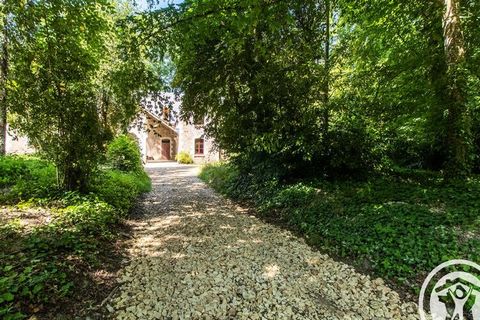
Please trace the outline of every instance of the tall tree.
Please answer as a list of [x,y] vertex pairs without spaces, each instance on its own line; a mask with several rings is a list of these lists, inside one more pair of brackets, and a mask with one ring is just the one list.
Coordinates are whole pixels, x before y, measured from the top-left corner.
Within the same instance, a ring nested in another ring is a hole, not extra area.
[[4,0],[0,5],[0,75],[0,155],[4,155],[6,152],[7,126],[7,92],[6,88],[9,66],[8,32],[8,25],[9,5]]
[[463,35],[460,18],[460,2],[457,0],[444,0],[445,9],[443,19],[443,33],[447,70],[446,70],[448,106],[448,123],[447,132],[449,151],[449,162],[447,168],[447,174],[450,176],[456,176],[468,173],[470,168],[470,155],[471,143],[470,130],[471,122],[467,106],[466,96],[467,76],[465,70],[466,55]]
[[330,92],[331,70],[331,56],[330,48],[331,40],[331,27],[332,5],[332,0],[325,0],[325,35],[324,46],[325,50],[324,55],[325,72],[325,77],[323,89],[323,105],[324,103],[323,127],[324,135],[328,136],[329,121],[330,115]]
[[[476,36],[479,32],[473,27],[478,6],[475,1],[458,1],[448,3],[444,1],[411,1],[406,3],[383,1],[347,1],[342,2],[340,18],[345,28],[338,37],[345,47],[344,62],[345,82],[342,87],[342,100],[348,97],[356,102],[350,107],[358,114],[363,114],[376,121],[381,144],[385,144],[388,155],[401,164],[434,169],[443,169],[448,177],[469,173],[471,158],[470,113],[474,102],[475,88],[471,76],[475,63]],[[464,40],[462,24],[468,25],[468,41]],[[459,15],[461,8],[469,14]]]
[[15,33],[10,44],[14,53],[11,57],[12,71],[9,78],[10,107],[15,116],[12,124],[24,134],[43,156],[55,162],[59,175],[59,181],[62,187],[69,190],[85,190],[91,175],[102,156],[106,142],[118,131],[125,131],[138,110],[141,99],[153,87],[158,88],[159,80],[157,69],[149,67],[145,46],[138,46],[138,38],[131,26],[133,19],[132,8],[126,1],[100,0],[41,0],[20,3],[18,11],[12,17],[15,21]]
[[12,44],[15,54],[10,58],[15,67],[10,77],[12,102],[11,110],[18,115],[15,125],[28,137],[32,144],[48,158],[53,160],[57,167],[61,184],[66,189],[85,189],[87,182],[101,152],[106,137],[106,133],[99,120],[94,80],[104,53],[104,40],[102,36],[108,26],[106,18],[113,8],[107,0],[98,1],[88,0],[80,2],[67,0],[25,2],[15,19],[27,21],[24,29],[19,30]]
[[313,162],[313,158],[329,148],[322,146],[328,126],[331,64],[330,31],[333,2],[316,0],[306,1],[223,1],[186,1],[180,8],[174,20],[165,24],[172,26],[172,52],[176,66],[175,84],[183,94],[183,118],[189,119],[196,114],[209,116],[212,120],[207,127],[208,133],[216,138],[223,148],[232,153],[241,153],[265,161],[272,161],[278,170],[287,172],[300,171],[304,162]]

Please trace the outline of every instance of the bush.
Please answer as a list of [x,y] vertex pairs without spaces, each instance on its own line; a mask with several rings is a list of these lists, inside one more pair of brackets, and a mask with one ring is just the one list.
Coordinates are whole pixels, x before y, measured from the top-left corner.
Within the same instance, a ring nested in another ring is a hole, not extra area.
[[132,172],[128,173],[116,170],[112,170],[100,174],[93,182],[91,188],[92,192],[102,200],[110,204],[117,209],[125,213],[130,209],[138,195],[142,193],[150,191],[151,187],[150,179],[145,172]]
[[182,151],[178,153],[175,158],[178,163],[183,164],[192,164],[194,163],[192,158],[190,154],[189,153],[185,151]]
[[43,198],[51,196],[58,193],[59,187],[57,186],[56,171],[55,167],[50,163],[35,157],[17,156],[5,156],[0,158],[0,188],[5,189],[0,194],[0,203],[12,203],[29,200],[33,198]]
[[142,171],[141,155],[138,144],[134,139],[127,135],[121,135],[116,138],[108,145],[106,154],[107,158],[107,162],[115,169],[122,171],[129,172],[138,172]]
[[0,186],[4,187],[12,185],[20,178],[27,175],[29,171],[25,160],[19,157],[11,156],[6,156],[4,157],[0,157]]
[[336,122],[332,123],[329,133],[328,146],[325,153],[328,160],[325,164],[326,168],[326,175],[334,177],[359,176],[363,176],[372,172],[377,164],[380,162],[380,156],[375,153],[375,144],[373,136],[368,130],[368,126],[359,120],[351,119],[341,119]]
[[221,193],[232,197],[232,193],[230,187],[235,184],[239,177],[238,171],[233,165],[222,163],[217,163],[213,164],[209,164],[203,167],[200,174],[200,178],[209,184],[212,188]]

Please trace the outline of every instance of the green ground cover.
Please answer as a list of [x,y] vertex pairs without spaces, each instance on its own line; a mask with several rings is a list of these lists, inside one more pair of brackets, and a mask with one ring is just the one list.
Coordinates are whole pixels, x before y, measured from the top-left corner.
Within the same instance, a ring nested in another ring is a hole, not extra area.
[[[34,314],[58,305],[70,297],[75,290],[78,283],[88,281],[81,277],[78,269],[94,269],[100,265],[102,256],[113,255],[112,251],[122,220],[132,207],[138,195],[151,189],[150,180],[141,167],[138,153],[129,154],[125,150],[136,148],[130,141],[126,140],[120,143],[124,148],[116,151],[109,148],[107,160],[90,181],[88,193],[68,192],[62,191],[56,184],[56,170],[52,164],[35,157],[6,156],[0,158],[0,203],[3,207],[0,213],[0,318],[9,319],[25,318],[27,314]],[[125,154],[126,161],[118,161],[119,152]]]

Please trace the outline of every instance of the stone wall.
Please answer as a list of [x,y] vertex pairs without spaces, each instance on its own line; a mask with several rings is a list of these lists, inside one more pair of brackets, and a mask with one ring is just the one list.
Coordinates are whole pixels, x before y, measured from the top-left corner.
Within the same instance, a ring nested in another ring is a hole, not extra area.
[[177,153],[178,137],[177,133],[171,128],[156,120],[151,117],[147,116],[147,128],[149,128],[147,135],[146,144],[146,153],[148,161],[154,161],[165,160],[162,157],[162,140],[170,140],[170,160],[174,160]]
[[140,147],[142,154],[143,162],[154,161],[158,161],[162,160],[162,140],[166,139],[170,140],[170,152],[171,160],[174,160],[177,153],[178,139],[178,135],[176,131],[162,122],[148,115],[143,115],[135,121],[130,128],[129,133],[135,136],[139,142]]
[[[220,153],[213,139],[205,136],[205,133],[203,127],[185,123],[181,123],[179,126],[179,132],[180,140],[178,152],[184,151],[189,153],[193,158],[195,163],[203,163],[219,161],[220,159]],[[195,155],[195,140],[200,138],[204,138],[204,155]]]

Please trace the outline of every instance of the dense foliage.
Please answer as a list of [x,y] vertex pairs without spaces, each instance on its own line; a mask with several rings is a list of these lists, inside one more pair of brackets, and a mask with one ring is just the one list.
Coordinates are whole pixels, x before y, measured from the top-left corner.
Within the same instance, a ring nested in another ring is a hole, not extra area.
[[445,185],[437,173],[399,169],[389,177],[379,177],[360,182],[345,181],[329,182],[321,180],[286,185],[254,175],[242,175],[232,164],[208,165],[200,176],[218,191],[236,200],[247,201],[255,205],[261,215],[286,224],[301,233],[312,244],[335,256],[344,258],[362,270],[369,271],[388,279],[404,284],[414,292],[419,289],[426,275],[435,267],[445,261],[461,257],[473,261],[480,260],[480,203],[478,197],[480,190],[480,181],[478,177],[461,184]]
[[107,162],[115,169],[122,171],[132,171],[137,172],[142,170],[141,156],[140,151],[138,147],[138,142],[134,140],[131,136],[125,135],[121,135],[117,137],[108,145],[106,154],[107,158]]
[[31,198],[45,198],[53,195],[58,192],[56,185],[56,178],[55,169],[53,165],[45,161],[40,160],[36,158],[11,156],[1,158],[0,167],[0,187],[2,191],[0,195],[0,203],[12,203],[20,201],[27,201]]
[[[272,212],[326,250],[341,256],[358,258],[379,274],[404,281],[450,257],[478,258],[478,177],[471,174],[480,170],[480,2],[472,0],[423,1],[355,0],[187,0],[178,5],[134,13],[128,1],[102,0],[7,0],[0,2],[0,154],[4,153],[7,110],[9,123],[29,138],[44,160],[6,157],[0,160],[0,202],[11,204],[28,201],[36,205],[49,205],[56,214],[49,223],[25,233],[15,222],[9,221],[1,235],[0,316],[12,315],[24,307],[24,301],[38,302],[67,294],[71,288],[65,268],[69,262],[58,263],[67,255],[94,261],[98,240],[111,236],[109,229],[131,205],[135,196],[150,186],[142,170],[137,147],[127,136],[121,136],[109,145],[110,140],[127,129],[141,102],[159,95],[164,79],[183,99],[180,117],[184,120],[207,118],[206,131],[231,158],[230,165],[207,168],[203,177],[229,196],[254,202],[262,213]],[[185,154],[179,153],[179,162],[191,162]],[[26,253],[18,259],[16,248]]]
[[[91,0],[79,2],[67,0],[57,1],[44,0],[40,1],[7,1],[1,4],[1,32],[5,50],[0,56],[4,65],[1,106],[4,112],[8,106],[10,124],[28,137],[30,142],[42,155],[56,166],[60,183],[63,189],[84,191],[103,154],[105,145],[115,134],[125,130],[138,112],[140,102],[149,90],[158,90],[161,82],[157,72],[158,66],[152,67],[147,60],[145,47],[138,45],[130,17],[133,8],[126,2],[110,0],[95,1]],[[2,141],[6,138],[2,132]]]
[[333,177],[341,175],[355,176],[395,165],[444,171],[447,178],[466,176],[473,169],[478,170],[478,92],[479,79],[478,60],[480,47],[478,25],[480,6],[476,1],[463,0],[394,2],[390,1],[308,0],[297,1],[237,0],[185,0],[183,4],[147,13],[144,21],[152,21],[152,29],[144,40],[152,47],[157,40],[166,45],[175,65],[175,73],[172,85],[183,94],[182,118],[187,119],[202,116],[209,116],[208,134],[214,137],[222,149],[244,161],[246,169],[258,165],[271,168],[280,177],[289,179],[312,175]]
[[25,318],[25,314],[36,314],[60,307],[65,297],[74,294],[80,286],[88,285],[92,280],[82,274],[82,269],[90,270],[112,251],[119,223],[131,208],[139,194],[150,189],[150,180],[143,171],[139,148],[135,141],[118,133],[125,132],[139,110],[140,101],[151,91],[159,91],[162,83],[159,74],[162,66],[144,46],[138,43],[138,36],[133,28],[135,21],[132,3],[121,0],[82,1],[60,0],[20,1],[8,0],[0,2],[0,155],[5,153],[6,123],[18,133],[27,136],[40,157],[0,157],[0,319]]
[[[95,179],[91,179],[88,186],[89,194],[83,195],[77,192],[66,192],[57,186],[55,168],[51,163],[34,158],[14,157],[0,157],[0,171],[2,179],[0,183],[0,204],[8,203],[9,207],[4,207],[0,221],[0,318],[5,319],[25,318],[24,314],[33,314],[47,311],[59,305],[77,290],[76,286],[84,286],[87,280],[79,276],[79,268],[90,268],[98,264],[103,254],[110,255],[116,236],[116,227],[132,206],[137,196],[141,193],[150,190],[150,181],[146,174],[137,168],[128,171],[112,169],[97,171]],[[34,219],[48,219],[44,222],[31,226],[20,223],[22,216],[15,216],[19,212],[30,213]],[[141,161],[137,156],[136,161]]]
[[418,289],[417,279],[445,260],[462,257],[475,261],[479,259],[478,220],[478,177],[471,175],[472,170],[478,172],[478,130],[480,29],[478,28],[480,7],[478,1],[459,0],[433,1],[386,1],[314,0],[284,1],[186,0],[182,5],[166,10],[170,14],[158,16],[172,35],[171,51],[176,68],[173,84],[183,95],[183,118],[209,116],[207,131],[230,156],[229,164],[205,168],[202,176],[218,190],[233,198],[253,202],[259,212],[287,224],[329,253],[355,261],[359,267]]

